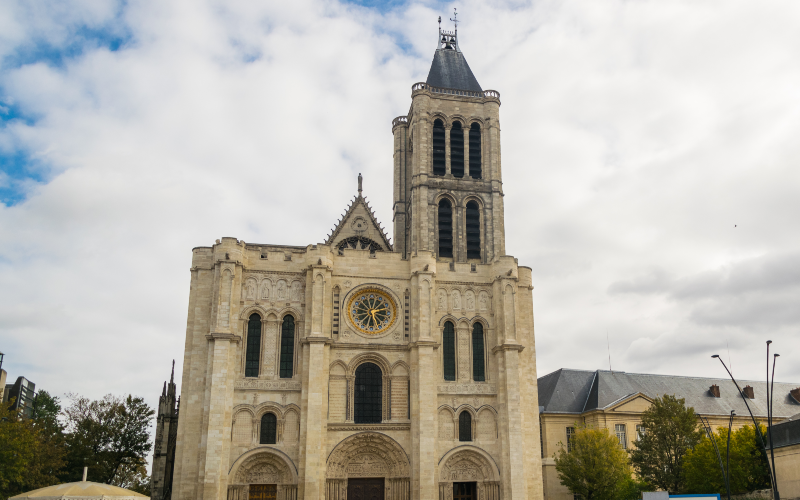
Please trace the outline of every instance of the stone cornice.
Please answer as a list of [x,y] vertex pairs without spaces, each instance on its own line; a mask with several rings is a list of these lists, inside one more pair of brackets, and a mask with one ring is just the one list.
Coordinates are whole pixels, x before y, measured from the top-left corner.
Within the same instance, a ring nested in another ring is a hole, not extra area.
[[437,349],[441,344],[432,339],[420,339],[408,345],[413,348],[418,347],[424,347],[428,346]]
[[313,335],[315,336],[309,336],[304,338],[300,340],[300,344],[313,344],[317,343],[324,344],[331,344],[332,340],[328,337],[324,336],[319,336]]
[[523,345],[514,343],[506,343],[499,345],[492,348],[492,353],[496,353],[502,351],[506,351],[511,350],[520,352],[526,348]]
[[226,341],[235,342],[237,343],[241,341],[241,337],[238,335],[227,333],[212,332],[212,333],[206,335],[207,340],[221,341],[219,340]]
[[327,430],[332,431],[377,431],[400,430],[410,430],[411,425],[410,422],[393,422],[389,421],[378,424],[366,424],[344,423],[327,423]]
[[368,349],[394,351],[406,351],[410,350],[410,346],[405,344],[400,345],[396,344],[368,343],[345,343],[338,341],[331,345],[331,349]]

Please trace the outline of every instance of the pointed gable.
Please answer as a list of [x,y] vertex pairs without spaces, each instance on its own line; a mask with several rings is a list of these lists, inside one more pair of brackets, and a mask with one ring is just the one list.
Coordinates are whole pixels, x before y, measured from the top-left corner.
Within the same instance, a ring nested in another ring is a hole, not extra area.
[[392,245],[365,198],[359,194],[351,203],[344,215],[325,242],[326,245],[330,245],[337,249],[342,248],[368,249],[372,252],[377,251],[393,251]]

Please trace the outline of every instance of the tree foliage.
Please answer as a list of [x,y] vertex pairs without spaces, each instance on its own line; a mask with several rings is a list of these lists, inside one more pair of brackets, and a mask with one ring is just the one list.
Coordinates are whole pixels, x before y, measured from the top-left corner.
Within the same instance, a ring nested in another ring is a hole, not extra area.
[[660,489],[676,494],[685,491],[684,457],[701,441],[702,432],[698,427],[698,419],[693,408],[685,406],[685,400],[669,395],[654,400],[652,405],[643,413],[641,421],[644,431],[636,443],[636,447],[631,453],[631,462],[639,477]]
[[[754,426],[747,426],[731,432],[730,455],[730,478],[732,494],[740,494],[770,487],[769,469],[761,446],[756,435]],[[718,459],[711,440],[704,436],[700,442],[685,458],[686,487],[688,493],[719,493],[725,496],[726,490]],[[714,435],[724,465],[726,460],[728,428],[719,428]],[[767,431],[762,425],[762,433]]]
[[62,477],[65,481],[77,481],[81,479],[83,467],[88,467],[89,480],[127,487],[137,483],[130,480],[141,475],[146,465],[146,458],[152,447],[149,437],[149,429],[155,412],[146,404],[142,398],[130,396],[123,398],[107,395],[103,399],[92,401],[87,398],[69,394],[71,405],[65,410],[67,433],[68,463]]
[[143,399],[131,396],[124,398],[108,395],[95,402],[83,397],[70,395],[71,404],[63,411],[59,400],[45,391],[39,391],[33,399],[31,418],[25,419],[21,411],[10,409],[10,403],[0,405],[0,500],[25,492],[54,484],[81,480],[84,466],[89,468],[89,480],[112,484],[149,495],[149,479],[146,468],[148,455],[152,448],[149,438],[149,429],[155,412],[144,403]]
[[611,435],[607,429],[597,429],[577,424],[571,438],[571,451],[567,451],[563,446],[555,456],[556,470],[562,483],[574,494],[580,495],[587,500],[615,500],[627,497],[631,490],[631,473],[627,453],[620,448],[617,438]]
[[21,410],[10,410],[11,402],[0,405],[0,498],[6,498],[27,491],[58,483],[57,475],[64,465],[66,452],[61,427],[57,418],[61,408],[58,399],[50,396],[46,391],[40,391],[35,397],[33,403],[34,410],[32,418],[24,420]]

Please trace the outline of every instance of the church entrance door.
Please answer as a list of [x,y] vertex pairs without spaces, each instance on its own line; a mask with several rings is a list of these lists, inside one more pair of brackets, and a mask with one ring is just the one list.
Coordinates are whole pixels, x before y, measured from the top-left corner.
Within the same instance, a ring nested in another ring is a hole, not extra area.
[[384,478],[367,478],[357,479],[353,478],[348,480],[347,495],[347,500],[384,500]]
[[477,490],[476,483],[474,482],[454,482],[453,485],[453,500],[476,500],[477,496],[476,494]]
[[249,487],[249,500],[276,500],[277,496],[277,484],[251,484]]

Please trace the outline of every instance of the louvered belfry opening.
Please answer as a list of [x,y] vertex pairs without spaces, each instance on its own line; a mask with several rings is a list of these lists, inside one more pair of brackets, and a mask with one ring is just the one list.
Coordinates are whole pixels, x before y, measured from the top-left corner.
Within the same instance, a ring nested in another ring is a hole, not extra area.
[[277,419],[274,413],[265,413],[261,419],[260,440],[260,444],[276,444],[277,428]]
[[480,211],[478,203],[474,201],[467,202],[465,215],[466,221],[466,233],[467,255],[467,259],[481,259],[480,228]]
[[245,377],[257,377],[259,373],[262,321],[260,316],[254,313],[249,317],[245,362]]
[[475,179],[480,179],[482,175],[481,168],[481,135],[480,126],[478,123],[474,123],[470,126],[469,135],[469,176]]
[[473,326],[472,338],[473,358],[473,381],[485,381],[484,339],[484,334],[483,325],[477,321]]
[[294,316],[286,315],[283,320],[281,338],[280,363],[280,378],[292,378],[293,374],[294,347],[295,325]]
[[459,417],[459,441],[466,442],[472,441],[472,421],[471,414],[467,411],[462,411]]
[[455,381],[456,377],[455,362],[455,339],[454,326],[452,322],[449,321],[444,324],[443,335],[443,357],[444,379],[447,381]]
[[441,120],[437,119],[434,123],[432,135],[432,150],[433,174],[435,175],[444,176],[446,172],[445,151],[445,131],[444,124]]
[[356,369],[354,391],[354,423],[381,423],[382,419],[382,391],[383,381],[382,370],[376,364],[367,362],[362,364]]
[[439,202],[438,216],[439,242],[439,257],[453,257],[452,207],[450,201],[446,199],[444,199]]
[[461,123],[456,121],[452,125],[450,133],[451,172],[454,177],[463,178],[464,174],[464,135]]

